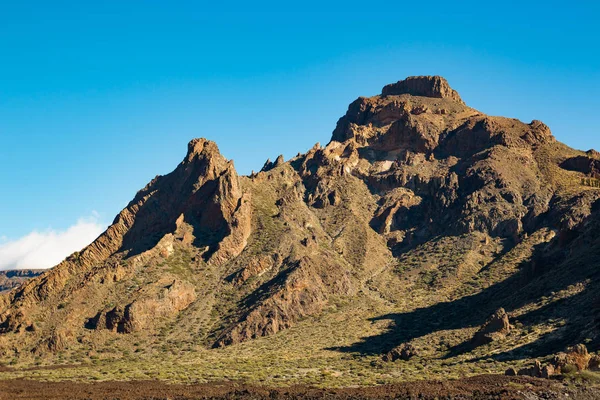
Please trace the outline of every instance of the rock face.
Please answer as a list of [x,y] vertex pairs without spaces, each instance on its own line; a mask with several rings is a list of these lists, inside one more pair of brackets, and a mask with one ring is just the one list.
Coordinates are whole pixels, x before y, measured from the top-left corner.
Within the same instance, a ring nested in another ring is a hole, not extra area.
[[[596,179],[600,178],[600,160],[596,158],[585,156],[577,156],[570,158],[566,159],[561,165],[562,168],[573,171],[577,171]],[[590,154],[594,155],[596,154],[588,152]]]
[[596,354],[592,354],[594,355],[590,355],[590,358],[588,364],[588,369],[594,371],[596,371],[600,370],[600,355]]
[[589,363],[592,357],[588,352],[587,348],[584,344],[579,344],[574,346],[568,347],[565,352],[558,353],[553,359],[552,363],[556,371],[564,370],[566,366],[570,365],[576,367],[577,370],[580,371],[588,369]]
[[161,318],[174,316],[189,306],[196,298],[195,288],[190,284],[175,280],[168,284],[152,288],[146,288],[145,293],[140,293],[134,301],[126,305],[120,305],[106,311],[101,312],[91,323],[91,327],[97,329],[106,329],[120,333],[129,333],[143,330],[153,323],[155,318]]
[[418,76],[416,77],[411,77],[393,84],[386,85],[382,90],[382,95],[387,96],[407,94],[414,96],[418,96],[438,98],[447,98],[462,104],[464,103],[457,92],[453,89],[450,86],[445,78],[438,76]]
[[275,161],[273,162],[268,159],[263,166],[261,170],[261,172],[266,172],[272,170],[272,169],[282,165],[285,163],[283,155],[279,155]]
[[[467,344],[474,325],[482,327],[472,340],[474,347],[503,338],[511,329],[504,307],[513,315],[523,315],[525,321],[570,321],[554,327],[560,339],[547,345],[548,355],[564,348],[566,338],[598,339],[596,284],[598,280],[597,256],[600,248],[600,192],[581,181],[591,177],[595,156],[573,150],[555,140],[548,127],[538,120],[526,123],[510,118],[488,116],[466,105],[444,78],[435,77],[411,77],[385,87],[379,96],[357,98],[339,120],[327,145],[319,144],[287,161],[281,156],[250,176],[238,176],[232,162],[221,155],[215,143],[205,139],[193,139],[182,162],[169,174],[152,179],[116,217],[113,223],[96,241],[47,272],[0,296],[0,361],[55,354],[75,354],[112,347],[113,342],[125,348],[135,340],[144,341],[152,351],[167,343],[192,343],[208,347],[224,347],[279,333],[299,324],[316,324],[333,316],[338,304],[355,301],[361,304],[354,317],[368,322],[377,310],[386,309],[399,324],[378,342],[356,348],[362,351],[376,347],[389,358],[410,359],[415,353],[416,341],[444,331],[465,331]],[[430,355],[429,346],[418,345],[420,358]],[[542,305],[563,295],[556,308]],[[481,317],[494,313],[486,323]],[[583,163],[567,160],[585,158]]]
[[477,331],[472,340],[471,343],[473,347],[478,347],[496,341],[504,339],[511,329],[511,324],[510,326],[508,315],[504,309],[500,308],[492,315],[488,319],[482,327]]
[[[197,258],[207,265],[220,265],[239,254],[245,248],[250,231],[251,211],[249,205],[250,194],[243,191],[232,163],[220,155],[217,146],[212,142],[202,139],[190,141],[185,159],[171,174],[157,177],[138,193],[134,199],[115,219],[112,225],[93,243],[80,253],[76,253],[47,273],[9,293],[7,298],[11,305],[0,314],[0,332],[10,332],[22,324],[22,320],[41,311],[38,305],[40,301],[51,303],[78,300],[83,297],[81,290],[94,291],[98,286],[115,285],[120,281],[132,279],[140,273],[139,269],[159,259],[168,259],[178,247],[196,248]],[[150,282],[131,293],[123,294],[129,301],[105,310],[97,310],[95,326],[123,333],[144,329],[152,318],[175,316],[196,299],[195,288],[191,283],[177,279],[177,274],[170,273],[163,276],[168,282]],[[120,291],[125,289],[106,288]],[[63,322],[55,321],[60,327]],[[156,288],[157,293],[150,294]]]

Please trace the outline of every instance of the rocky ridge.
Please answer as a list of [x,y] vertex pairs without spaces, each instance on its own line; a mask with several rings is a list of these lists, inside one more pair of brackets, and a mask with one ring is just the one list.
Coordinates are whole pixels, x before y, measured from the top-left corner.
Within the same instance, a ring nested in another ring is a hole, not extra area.
[[[552,340],[541,338],[538,344],[549,355],[586,337],[594,344],[599,339],[595,318],[597,299],[593,292],[597,279],[593,255],[600,244],[596,238],[600,192],[582,181],[594,178],[596,158],[557,142],[546,125],[539,121],[524,123],[515,119],[489,116],[467,106],[442,77],[412,77],[384,87],[381,95],[354,100],[336,125],[330,142],[288,160],[267,161],[260,173],[238,177],[232,162],[221,155],[215,143],[204,139],[191,140],[185,158],[171,174],[157,177],[143,188],[96,241],[47,272],[0,296],[0,359],[52,356],[59,352],[95,349],[116,341],[126,346],[131,335],[154,343],[191,341],[207,348],[234,345],[277,334],[310,318],[325,315],[337,301],[365,296],[398,311],[395,326],[372,346],[368,338],[345,351],[364,351],[372,347],[394,359],[442,356],[421,349],[418,341],[446,330],[460,330],[465,344],[476,340],[476,346],[451,346],[446,357],[470,347],[482,352],[510,341],[508,318],[537,325],[541,320],[566,321]],[[499,329],[484,328],[473,338],[473,329],[501,307],[503,311],[488,326],[501,324]],[[428,312],[432,315],[413,326],[402,325],[404,316]],[[542,297],[560,300],[560,306],[540,312]],[[576,319],[570,312],[573,307],[585,309]],[[568,288],[569,296],[555,297]]]

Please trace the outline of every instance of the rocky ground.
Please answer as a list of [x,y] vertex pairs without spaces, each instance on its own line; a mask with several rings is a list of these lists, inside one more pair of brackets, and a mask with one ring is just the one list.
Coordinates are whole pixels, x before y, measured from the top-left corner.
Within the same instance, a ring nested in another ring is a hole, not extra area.
[[22,380],[0,381],[0,400],[28,399],[32,400],[43,399],[72,400],[78,399],[101,400],[135,400],[234,399],[262,400],[271,399],[329,399],[334,400],[369,399],[508,399],[536,400],[541,399],[569,399],[588,400],[600,398],[600,389],[565,384],[555,381],[521,377],[515,378],[493,375],[484,375],[460,380],[446,381],[423,381],[364,388],[322,389],[299,386],[280,388],[259,387],[232,383],[222,383],[195,385],[179,385],[153,381],[79,383],[67,382],[51,383]]

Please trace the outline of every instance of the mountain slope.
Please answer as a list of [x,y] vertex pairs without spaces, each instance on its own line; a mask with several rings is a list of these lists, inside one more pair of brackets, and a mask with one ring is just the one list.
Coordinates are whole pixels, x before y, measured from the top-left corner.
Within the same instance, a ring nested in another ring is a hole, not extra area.
[[[260,173],[238,177],[231,161],[225,160],[214,143],[200,138],[190,142],[186,157],[173,172],[149,182],[96,241],[47,272],[0,297],[0,360],[28,363],[36,359],[82,361],[99,352],[109,359],[128,358],[134,348],[138,356],[154,356],[166,347],[177,348],[183,354],[225,354],[208,348],[236,345],[241,349],[251,349],[263,340],[279,343],[276,338],[294,326],[307,335],[349,319],[358,330],[336,341],[333,330],[323,340],[306,336],[282,345],[285,352],[298,343],[342,356],[347,353],[376,358],[402,343],[412,343],[423,360],[476,360],[494,356],[500,361],[545,356],[585,339],[594,348],[597,341],[596,310],[598,198],[595,154],[576,151],[556,141],[546,124],[486,115],[466,105],[442,77],[413,77],[384,87],[381,95],[354,101],[337,124],[330,142],[286,161],[267,162]],[[465,347],[478,327],[501,306],[506,310],[515,328],[506,340],[471,349]]]

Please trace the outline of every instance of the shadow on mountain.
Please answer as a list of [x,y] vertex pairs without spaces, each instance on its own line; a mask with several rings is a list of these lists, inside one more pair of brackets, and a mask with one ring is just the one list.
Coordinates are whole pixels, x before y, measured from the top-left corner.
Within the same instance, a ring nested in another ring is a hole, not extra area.
[[385,314],[370,320],[374,322],[384,320],[392,320],[391,328],[379,335],[364,338],[360,341],[349,346],[333,348],[329,349],[343,352],[358,353],[365,355],[373,355],[386,353],[401,344],[437,331],[459,329],[483,324],[488,316],[501,306],[500,301],[495,298],[497,294],[517,285],[523,274],[519,273],[496,285],[492,286],[475,295],[466,296],[451,302],[438,303],[429,307],[417,309],[412,312]]
[[[581,340],[581,323],[568,323],[575,318],[589,318],[590,322],[600,320],[595,306],[599,280],[593,264],[578,263],[566,269],[565,263],[556,262],[540,265],[540,259],[545,262],[549,259],[538,255],[542,250],[537,249],[532,261],[522,263],[518,271],[508,278],[489,287],[474,295],[466,296],[450,302],[439,303],[409,312],[387,314],[371,319],[372,322],[383,320],[393,321],[389,329],[379,335],[363,338],[358,342],[349,346],[329,348],[329,350],[367,355],[374,355],[386,353],[401,344],[435,332],[481,326],[492,313],[502,306],[508,313],[522,307],[539,301],[544,297],[587,281],[586,289],[570,297],[555,301],[536,310],[520,316],[517,320],[525,326],[531,326],[553,319],[562,319],[566,324],[559,330],[517,349],[493,356],[499,360],[506,360],[533,357],[541,357],[557,351],[563,350],[565,346]],[[472,350],[468,341],[452,348],[447,358]]]
[[[127,250],[127,256],[131,257],[142,253],[155,247],[165,235],[176,231],[178,218],[183,215],[184,221],[192,227],[194,238],[193,245],[198,248],[207,248],[203,255],[207,259],[214,253],[219,242],[230,233],[230,227],[224,218],[218,202],[213,200],[218,189],[218,183],[216,179],[207,181],[198,189],[193,189],[193,180],[189,178],[182,184],[174,185],[171,175],[157,177],[148,187],[138,193],[135,198],[127,207],[131,207],[137,204],[133,226],[123,235],[123,242],[120,251]],[[141,201],[145,196],[149,196],[145,201]],[[171,174],[178,174],[178,169]]]
[[[569,346],[584,342],[589,351],[600,351],[600,339],[593,333],[598,331],[600,320],[600,314],[597,306],[599,298],[597,294],[599,289],[598,281],[593,281],[583,291],[570,297],[558,300],[521,316],[517,319],[525,326],[534,326],[552,320],[558,320],[563,321],[563,325],[550,332],[546,333],[536,340],[513,349],[486,357],[501,361],[507,361],[532,358],[541,358],[558,351],[562,351]],[[474,363],[482,358],[475,358]],[[596,336],[592,338],[587,336]]]

